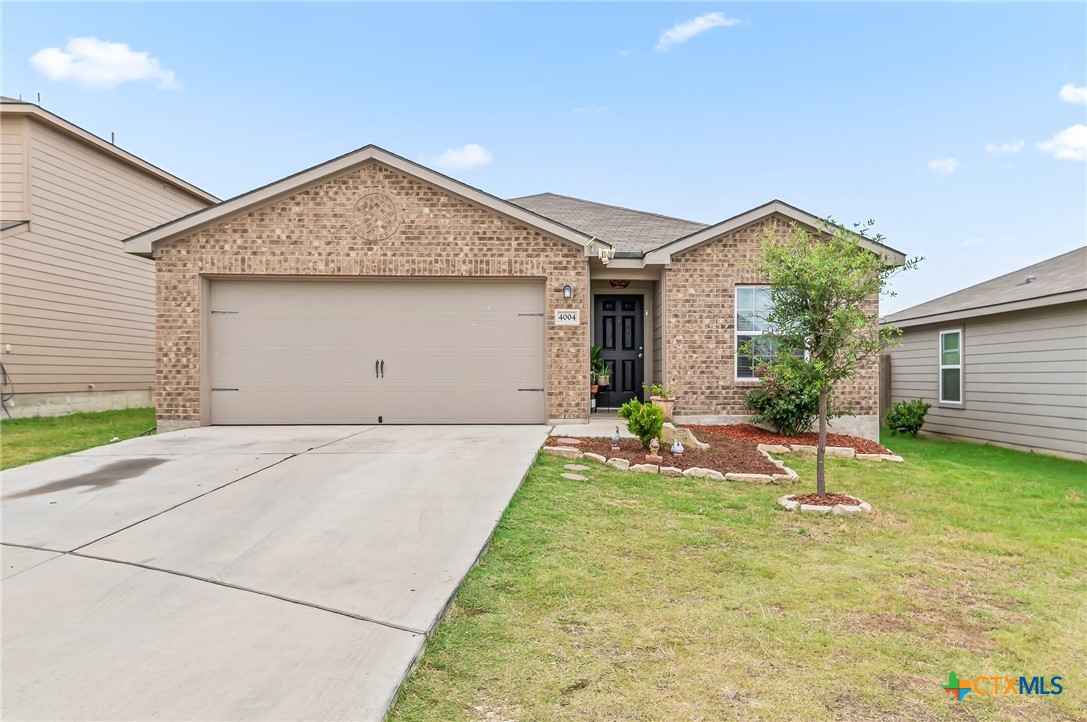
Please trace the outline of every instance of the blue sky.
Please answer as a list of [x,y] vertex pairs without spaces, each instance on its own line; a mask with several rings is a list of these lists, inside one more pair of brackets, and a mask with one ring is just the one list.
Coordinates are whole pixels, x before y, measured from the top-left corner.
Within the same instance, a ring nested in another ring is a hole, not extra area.
[[119,145],[221,197],[229,197],[369,143],[445,170],[454,177],[504,197],[549,191],[707,222],[718,221],[777,197],[816,214],[851,222],[874,218],[888,243],[926,262],[894,283],[899,297],[884,301],[883,312],[897,310],[1084,245],[1087,232],[1087,163],[1082,159],[1087,107],[1087,5],[1070,4],[320,4],[3,4],[2,93],[34,100],[40,91],[43,106],[104,137],[115,131]]

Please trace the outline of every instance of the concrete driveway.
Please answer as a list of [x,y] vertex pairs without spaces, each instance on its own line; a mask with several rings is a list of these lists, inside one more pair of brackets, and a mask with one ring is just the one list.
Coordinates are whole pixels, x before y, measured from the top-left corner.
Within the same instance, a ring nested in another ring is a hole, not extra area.
[[10,470],[3,473],[3,719],[380,720],[468,570],[476,561],[549,430],[541,426],[351,427],[210,427],[127,441]]

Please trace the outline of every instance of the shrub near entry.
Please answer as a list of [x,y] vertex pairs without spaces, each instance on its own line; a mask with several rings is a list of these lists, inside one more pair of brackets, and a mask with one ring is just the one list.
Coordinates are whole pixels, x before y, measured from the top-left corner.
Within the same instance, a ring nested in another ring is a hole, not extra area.
[[[761,386],[750,391],[744,396],[744,406],[755,413],[750,420],[755,423],[768,424],[782,435],[793,437],[810,430],[819,416],[819,399],[818,382],[809,366],[800,359],[791,357],[778,360],[775,365],[761,364],[758,369]],[[828,419],[842,415],[828,404]]]
[[924,418],[931,405],[920,399],[911,400],[898,402],[892,405],[886,413],[885,424],[893,433],[907,432],[916,437],[924,422]]
[[652,404],[645,404],[635,398],[629,401],[620,408],[619,416],[628,420],[628,429],[640,439],[644,447],[648,447],[651,441],[659,436],[663,427],[663,412],[661,408]]

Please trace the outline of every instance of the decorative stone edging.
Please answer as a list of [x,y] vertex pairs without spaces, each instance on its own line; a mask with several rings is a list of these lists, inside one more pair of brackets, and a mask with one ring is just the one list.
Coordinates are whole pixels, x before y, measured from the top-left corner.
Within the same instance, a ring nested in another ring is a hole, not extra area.
[[839,515],[855,513],[871,513],[872,509],[871,505],[861,500],[859,505],[845,505],[839,504],[832,507],[826,506],[803,504],[792,499],[792,495],[787,495],[779,498],[778,503],[788,511],[809,512]]
[[711,469],[699,467],[692,467],[684,470],[674,467],[645,463],[632,465],[629,460],[618,458],[608,458],[592,452],[581,452],[574,448],[566,446],[543,446],[541,452],[571,460],[578,459],[590,460],[602,464],[608,465],[621,470],[639,473],[652,473],[670,477],[704,478],[719,481],[733,481],[762,484],[771,484],[792,483],[799,480],[799,475],[779,461],[772,458],[767,452],[760,450],[769,461],[781,469],[781,473],[774,474],[724,473]]
[[[896,462],[900,463],[904,461],[903,457],[892,454],[867,454],[859,453],[849,447],[837,447],[827,446],[825,450],[826,455],[844,458],[854,458],[859,460]],[[767,454],[772,453],[784,454],[789,453],[799,453],[816,455],[818,447],[810,445],[794,445],[760,444],[756,446],[758,450]]]

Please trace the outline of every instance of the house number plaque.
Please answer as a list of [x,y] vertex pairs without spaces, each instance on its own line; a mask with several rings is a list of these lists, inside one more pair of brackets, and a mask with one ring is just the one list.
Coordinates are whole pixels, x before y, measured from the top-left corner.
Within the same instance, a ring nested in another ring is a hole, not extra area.
[[555,310],[554,325],[559,326],[575,326],[580,325],[580,313],[579,309],[567,309],[563,310]]

